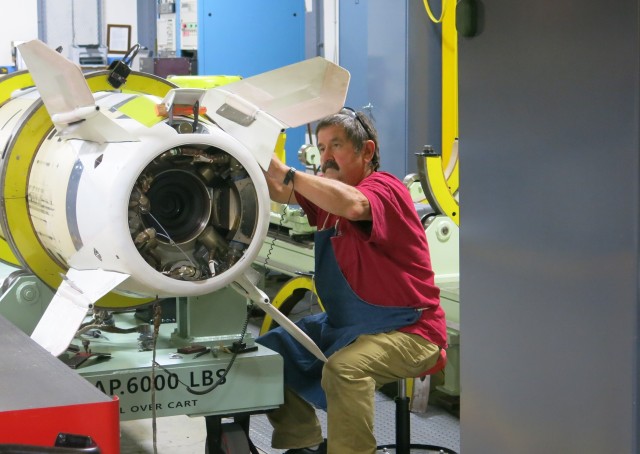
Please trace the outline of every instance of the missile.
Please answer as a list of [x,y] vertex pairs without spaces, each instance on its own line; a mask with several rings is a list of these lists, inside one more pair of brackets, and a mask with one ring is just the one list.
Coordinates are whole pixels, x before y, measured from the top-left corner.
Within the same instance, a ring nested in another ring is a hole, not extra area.
[[0,161],[0,259],[27,269],[57,292],[31,337],[54,355],[63,354],[90,308],[116,309],[142,306],[162,297],[206,295],[229,285],[264,304],[269,300],[247,276],[268,231],[270,202],[264,174],[281,131],[313,121],[337,111],[344,105],[350,73],[320,56],[213,89],[181,89],[153,75],[132,72],[124,85],[116,89],[108,85],[108,71],[88,74],[40,41],[36,40],[18,46],[29,72],[0,81],[0,147],[3,151]]

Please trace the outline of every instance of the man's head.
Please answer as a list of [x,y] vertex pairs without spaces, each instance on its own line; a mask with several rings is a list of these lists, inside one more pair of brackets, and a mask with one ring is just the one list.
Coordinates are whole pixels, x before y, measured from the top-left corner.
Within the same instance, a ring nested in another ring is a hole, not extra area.
[[377,131],[367,116],[360,112],[356,112],[345,107],[338,113],[320,120],[316,127],[316,133],[321,164],[324,175],[353,185],[357,184],[365,177],[379,168],[379,153]]

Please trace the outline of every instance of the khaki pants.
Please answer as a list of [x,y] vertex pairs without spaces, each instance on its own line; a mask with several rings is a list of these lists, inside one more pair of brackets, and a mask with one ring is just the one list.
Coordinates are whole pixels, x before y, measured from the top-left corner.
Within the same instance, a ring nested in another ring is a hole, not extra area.
[[[439,356],[439,347],[417,335],[394,331],[373,335],[362,335],[353,343],[333,354],[323,368],[322,385],[327,397],[327,437],[329,454],[372,454],[376,452],[376,441],[373,434],[374,412],[374,393],[377,387],[405,378],[418,376],[435,365]],[[301,448],[316,445],[323,441],[321,427],[313,407],[289,389],[285,389],[284,405],[267,415],[274,428],[272,439],[272,447],[279,449]]]

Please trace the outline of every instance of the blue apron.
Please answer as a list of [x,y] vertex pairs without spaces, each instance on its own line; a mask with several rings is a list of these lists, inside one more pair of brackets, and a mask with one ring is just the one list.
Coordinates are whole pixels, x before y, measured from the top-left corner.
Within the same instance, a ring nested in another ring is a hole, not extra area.
[[[315,276],[316,290],[326,312],[305,317],[296,323],[320,348],[327,357],[352,342],[361,334],[372,334],[391,331],[415,323],[420,316],[419,311],[414,308],[378,306],[370,304],[359,298],[353,291],[339,268],[330,239],[335,235],[335,227],[315,232]],[[255,341],[281,354],[284,360],[284,384],[316,407],[326,410],[326,397],[320,385],[323,363],[318,359],[279,326],[259,338]]]

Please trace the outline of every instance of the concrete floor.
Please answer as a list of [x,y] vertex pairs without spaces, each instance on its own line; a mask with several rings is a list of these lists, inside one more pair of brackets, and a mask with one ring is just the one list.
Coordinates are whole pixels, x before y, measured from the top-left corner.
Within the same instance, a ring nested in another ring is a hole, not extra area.
[[[206,431],[204,417],[190,418],[186,416],[175,416],[156,419],[157,454],[196,454],[205,452]],[[429,406],[426,413],[411,413],[411,443],[438,445],[459,452],[460,444],[459,419],[439,407]],[[154,454],[152,419],[121,422],[121,454]],[[382,393],[376,393],[376,409],[374,433],[380,445],[392,444],[395,440],[395,408],[393,400]],[[255,415],[254,414],[251,418],[250,431],[250,438],[261,454],[279,454],[284,451],[270,448],[271,428],[265,415]],[[326,414],[318,410],[318,416],[326,435]],[[411,452],[436,452],[438,451],[422,451]]]
[[[156,423],[157,427],[156,436],[158,453],[177,454],[187,454],[204,453],[206,433],[204,418],[190,418],[186,416],[174,416],[170,417],[158,418]],[[143,454],[154,453],[153,444],[153,432],[151,419],[138,420],[121,422],[121,454]]]

